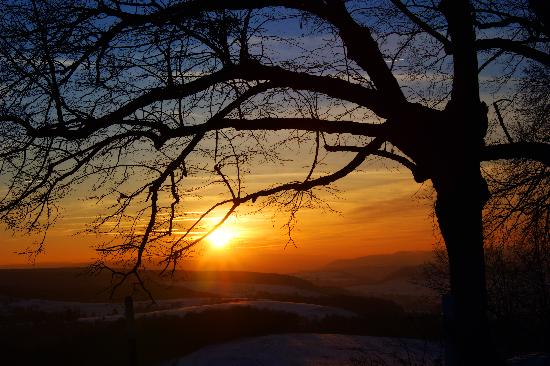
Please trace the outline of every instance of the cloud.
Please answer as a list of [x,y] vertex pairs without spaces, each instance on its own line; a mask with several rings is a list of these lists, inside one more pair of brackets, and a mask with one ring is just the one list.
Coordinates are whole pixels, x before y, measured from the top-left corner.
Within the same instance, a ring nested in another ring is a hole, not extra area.
[[408,220],[415,217],[418,218],[424,218],[428,216],[431,209],[427,203],[421,201],[417,198],[410,196],[402,196],[384,200],[380,200],[356,207],[346,214],[353,222],[369,222],[386,221],[393,218],[396,218],[400,220]]

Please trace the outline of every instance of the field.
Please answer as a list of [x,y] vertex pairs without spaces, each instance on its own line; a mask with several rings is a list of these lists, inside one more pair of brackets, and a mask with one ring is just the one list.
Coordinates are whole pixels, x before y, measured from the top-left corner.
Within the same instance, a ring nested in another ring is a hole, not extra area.
[[[140,290],[134,293],[136,314],[136,334],[139,365],[156,365],[179,359],[206,346],[213,346],[230,341],[239,342],[247,337],[296,334],[316,334],[322,338],[329,334],[347,334],[351,337],[397,337],[437,341],[441,337],[439,315],[412,313],[388,299],[352,295],[349,291],[318,286],[305,279],[286,275],[243,272],[179,272],[172,278],[155,278],[150,274],[148,283],[157,303],[151,303]],[[90,277],[80,268],[61,268],[57,269],[0,270],[0,341],[7,364],[30,365],[40,364],[71,365],[120,365],[128,362],[128,335],[122,302],[125,289],[109,299],[110,277],[105,275]]]

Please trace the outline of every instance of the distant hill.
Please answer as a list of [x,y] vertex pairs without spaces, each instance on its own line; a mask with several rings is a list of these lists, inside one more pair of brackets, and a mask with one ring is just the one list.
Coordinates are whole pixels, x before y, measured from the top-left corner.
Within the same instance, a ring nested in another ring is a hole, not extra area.
[[[34,268],[32,269],[0,269],[0,297],[34,298],[49,300],[78,301],[87,302],[108,301],[113,280],[108,272],[92,276],[87,274],[85,268]],[[220,287],[230,287],[229,284],[248,284],[252,286],[272,288],[287,288],[294,292],[305,290],[312,292],[319,292],[317,286],[304,279],[286,275],[266,273],[225,271],[177,271],[173,277],[158,277],[154,272],[146,272],[142,275],[147,281],[147,287],[156,299],[166,299],[196,297],[203,297],[214,298],[226,295],[218,290],[220,286],[200,286],[193,285],[206,283],[217,284],[228,284]],[[137,300],[147,300],[146,294],[133,284],[131,277],[128,282],[116,294],[114,301],[120,301],[127,293],[132,293]]]
[[368,284],[380,283],[388,280],[394,280],[404,278],[410,278],[418,269],[418,267],[431,260],[433,255],[431,251],[401,251],[391,254],[371,255],[357,258],[336,260],[325,265],[316,270],[298,273],[297,276],[308,280],[318,285],[331,286],[344,286]]
[[[437,303],[439,297],[431,290],[417,283],[423,264],[431,260],[433,255],[431,251],[403,251],[391,254],[373,255],[350,259],[336,260],[321,267],[317,270],[298,273],[294,275],[312,282],[318,286],[339,287],[351,294],[363,296],[370,296],[388,299],[396,302],[409,310],[418,311],[430,311],[433,307],[432,303]],[[428,296],[432,301],[427,301]]]
[[275,285],[295,287],[296,288],[310,290],[315,290],[318,288],[308,280],[289,275],[271,273],[267,273],[240,271],[182,271],[177,274],[176,278],[179,280],[192,281],[209,281],[222,282],[241,283],[256,284]]
[[[106,272],[96,275],[88,275],[86,268],[42,268],[20,269],[0,269],[0,297],[32,298],[50,300],[94,302],[110,301],[110,290],[115,283],[110,274]],[[216,297],[209,293],[196,291],[182,287],[170,286],[147,273],[143,273],[144,278],[148,279],[147,286],[157,299],[164,299],[194,297]],[[136,300],[148,300],[148,295],[137,287],[131,277],[117,292],[112,300],[120,302],[127,295],[131,293]]]
[[323,270],[334,271],[352,271],[367,268],[379,268],[388,267],[395,268],[418,265],[422,264],[434,257],[432,251],[400,251],[392,254],[386,254],[372,255],[350,259],[342,259],[333,261],[322,267]]

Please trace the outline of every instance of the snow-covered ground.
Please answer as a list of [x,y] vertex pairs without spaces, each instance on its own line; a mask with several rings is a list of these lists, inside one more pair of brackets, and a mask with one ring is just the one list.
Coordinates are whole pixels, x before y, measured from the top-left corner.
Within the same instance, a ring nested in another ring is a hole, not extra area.
[[319,296],[319,292],[299,288],[292,286],[269,284],[248,283],[242,282],[214,281],[193,281],[179,281],[174,284],[191,290],[211,293],[227,297],[258,297],[258,295],[266,294],[303,296]]
[[431,366],[442,365],[443,353],[442,349],[439,345],[420,340],[334,334],[280,334],[249,338],[218,345],[207,346],[185,357],[163,363],[161,366],[312,366],[391,366],[395,365],[410,366]]
[[[241,307],[249,307],[267,310],[291,313],[309,319],[319,319],[330,316],[354,317],[358,315],[349,311],[333,307],[312,304],[265,300],[242,300],[222,303],[193,306],[187,306],[171,309],[147,312],[135,315],[137,318],[148,317],[175,316],[184,316],[189,313],[195,313],[214,310],[226,310]],[[101,321],[114,321],[120,319],[122,315],[112,315],[110,316],[100,316],[81,318],[80,321],[88,322]]]
[[[47,300],[37,299],[15,299],[3,299],[0,302],[0,313],[8,313],[18,309],[23,309],[51,313],[60,313],[70,311],[78,314],[83,317],[103,317],[112,316],[118,314],[124,314],[124,305],[115,303],[91,303]],[[136,301],[134,306],[137,313],[192,306],[199,306],[205,304],[210,304],[215,301],[222,301],[224,300],[205,298],[186,298],[184,299],[160,300],[153,304],[149,301]]]
[[438,295],[436,292],[423,286],[420,286],[403,279],[396,279],[374,284],[369,284],[350,286],[345,287],[345,289],[355,294],[370,296],[378,296],[382,297],[390,295],[394,295],[417,296],[421,297],[430,296],[434,297]]

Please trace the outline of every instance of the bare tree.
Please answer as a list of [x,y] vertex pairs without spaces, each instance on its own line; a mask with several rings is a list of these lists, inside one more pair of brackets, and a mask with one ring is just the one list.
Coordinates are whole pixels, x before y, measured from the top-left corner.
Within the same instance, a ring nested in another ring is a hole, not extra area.
[[[517,334],[515,343],[524,345],[528,342],[547,348],[550,346],[548,336],[550,329],[550,173],[549,166],[534,161],[510,160],[488,167],[487,178],[491,192],[491,197],[486,206],[485,223],[488,269],[488,287],[491,310],[503,323],[512,322]],[[497,103],[495,107],[499,112],[496,117],[509,142],[524,141],[546,143],[550,140],[550,124],[548,120],[548,113],[550,106],[550,76],[547,69],[531,63],[525,70],[525,76],[519,86],[516,103],[503,102],[504,106],[501,113]],[[524,337],[523,342],[517,341],[518,337]],[[511,124],[505,121],[516,122]]]
[[[484,175],[488,182],[490,197],[484,209],[485,254],[489,313],[498,329],[499,346],[511,354],[526,349],[548,349],[548,335],[550,331],[550,256],[549,215],[550,195],[549,166],[536,161],[511,159],[484,165]],[[495,140],[547,143],[550,138],[548,118],[548,109],[550,105],[550,77],[546,68],[529,63],[514,94],[514,99],[501,99],[493,102],[494,113],[491,129],[501,132],[492,134]],[[437,243],[434,249],[435,259],[425,265],[421,278],[421,283],[444,295],[449,292],[448,258],[444,246]]]
[[[449,257],[451,291],[455,304],[454,339],[459,365],[500,364],[489,338],[484,265],[482,210],[490,195],[479,165],[484,161],[523,158],[548,166],[550,151],[547,142],[509,141],[487,145],[488,105],[508,92],[525,60],[549,67],[547,8],[541,1],[400,1],[284,0],[94,1],[1,1],[0,46],[0,120],[1,172],[8,189],[0,204],[1,219],[9,228],[46,231],[56,216],[56,203],[72,189],[95,180],[96,199],[113,201],[110,213],[98,217],[96,228],[120,229],[124,236],[97,249],[101,254],[126,261],[130,266],[121,271],[99,261],[98,267],[110,269],[122,281],[132,275],[141,283],[140,270],[151,255],[158,256],[165,269],[172,268],[241,205],[261,201],[289,207],[292,215],[302,206],[318,200],[315,189],[330,185],[358,168],[370,155],[391,159],[411,170],[417,182],[431,181],[436,193],[436,214]],[[249,192],[245,186],[245,172],[256,164],[285,158],[280,150],[294,143],[312,143],[313,159],[303,178]],[[228,197],[215,204],[181,234],[175,230],[186,197],[193,193],[191,177],[211,173],[210,183],[224,186]],[[354,156],[333,172],[323,173],[319,167],[323,157],[345,152]],[[203,235],[193,235],[209,214],[223,208],[222,220]]]

